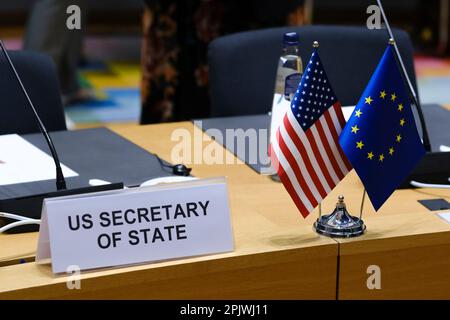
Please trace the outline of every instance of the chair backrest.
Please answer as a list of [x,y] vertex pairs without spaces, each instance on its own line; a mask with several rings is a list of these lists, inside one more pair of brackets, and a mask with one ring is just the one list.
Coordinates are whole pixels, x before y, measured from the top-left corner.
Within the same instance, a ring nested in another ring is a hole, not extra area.
[[[37,111],[47,129],[51,131],[66,130],[66,123],[59,88],[56,71],[53,61],[47,56],[39,53],[23,51],[12,51],[8,52]],[[34,133],[39,132],[39,128],[24,95],[21,90],[20,86],[2,53],[0,53],[0,134],[16,133],[21,134]]]
[[[386,30],[369,30],[363,27],[331,26],[305,26],[303,27],[285,27],[238,33],[218,38],[209,45],[210,90],[211,100],[211,116],[216,117],[267,113],[271,108],[278,60],[282,50],[282,39],[285,32],[296,31],[300,36],[300,53],[305,67],[313,50],[312,44],[316,39],[320,44],[319,52],[326,71],[334,90],[342,105],[355,105],[367,84],[381,57],[388,43],[388,38]],[[395,28],[393,31],[408,73],[416,89],[416,80],[413,59],[413,50],[410,38],[406,32]]]

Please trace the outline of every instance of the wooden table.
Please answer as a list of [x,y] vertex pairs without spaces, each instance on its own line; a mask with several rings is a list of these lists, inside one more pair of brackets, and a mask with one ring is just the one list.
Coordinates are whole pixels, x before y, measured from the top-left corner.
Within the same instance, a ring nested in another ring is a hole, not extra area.
[[[37,233],[15,235],[0,235],[0,294],[0,298],[63,298],[76,299],[80,298],[171,299],[234,299],[238,298],[259,299],[279,298],[284,299],[336,299],[338,245],[334,240],[319,236],[311,228],[317,212],[304,221],[281,185],[273,182],[267,177],[259,175],[243,163],[231,165],[193,165],[193,175],[201,177],[228,176],[230,202],[235,241],[235,252],[142,265],[82,273],[81,290],[68,290],[66,284],[67,276],[53,276],[49,265],[37,265],[33,262],[16,264],[22,258],[33,259],[37,242]],[[172,131],[183,128],[193,134],[194,126],[188,122],[147,126],[129,126],[112,128],[118,133],[140,146],[157,154],[166,160],[170,160],[171,149],[177,142],[171,140]],[[201,138],[203,133],[195,129]]]
[[[206,256],[123,268],[100,270],[81,274],[81,290],[68,290],[66,286],[67,276],[53,276],[49,266],[39,266],[32,262],[18,264],[21,258],[33,259],[38,234],[0,235],[0,287],[0,298],[77,298],[228,299],[248,298],[253,299],[294,299],[425,298],[450,298],[450,225],[416,201],[420,199],[444,198],[450,201],[450,191],[438,190],[397,190],[377,214],[367,200],[363,217],[368,228],[367,233],[359,238],[343,240],[335,240],[316,235],[311,226],[319,213],[313,212],[306,220],[301,217],[282,185],[256,173],[236,159],[237,165],[193,165],[193,174],[199,177],[227,176],[228,180],[236,251],[231,253]],[[183,122],[163,125],[112,127],[113,130],[140,146],[156,153],[166,160],[171,160],[170,151],[177,141],[171,141],[171,135],[177,128],[202,135],[191,123]],[[322,207],[325,214],[333,210],[338,195],[343,193],[350,213],[358,215],[363,188],[355,173],[351,172],[324,201]],[[381,290],[368,290],[366,283],[368,276],[366,268],[376,264],[381,270]],[[215,143],[204,137],[204,145]],[[224,156],[233,157],[225,150]]]
[[[450,224],[420,204],[417,200],[443,198],[450,202],[450,190],[438,189],[410,189],[406,190],[397,190],[376,214],[369,201],[366,201],[363,213],[363,219],[367,227],[367,231],[362,237],[347,239],[337,239],[339,246],[338,299],[450,299]],[[352,215],[359,215],[363,187],[357,176],[353,170],[332,192],[327,198],[323,206],[328,211],[332,210],[334,200],[340,194],[345,195],[347,206]],[[381,290],[369,290],[367,284],[368,276],[368,266],[379,266],[381,273]]]

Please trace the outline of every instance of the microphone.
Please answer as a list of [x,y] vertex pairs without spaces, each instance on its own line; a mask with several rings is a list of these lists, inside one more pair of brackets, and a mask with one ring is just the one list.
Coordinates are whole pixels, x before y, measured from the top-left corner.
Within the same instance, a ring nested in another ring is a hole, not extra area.
[[[416,105],[417,112],[422,129],[422,134],[423,146],[427,152],[423,158],[401,185],[399,187],[400,189],[407,188],[411,188],[410,181],[423,181],[429,184],[444,184],[448,182],[448,172],[450,172],[450,152],[433,152],[431,149],[431,143],[422,107],[417,94],[407,72],[402,58],[386,15],[382,5],[381,0],[377,0],[377,3],[385,23],[388,34],[393,46],[397,61],[401,68],[403,78],[407,85],[410,93],[412,102]],[[416,188],[417,185],[412,184]]]
[[419,100],[411,81],[408,75],[402,58],[394,37],[393,33],[391,29],[381,2],[381,0],[377,0],[379,8],[386,26],[387,31],[389,36],[393,41],[393,45],[396,56],[401,68],[404,79],[407,84],[413,101],[416,106],[422,130],[423,146],[427,152],[431,152],[431,147],[430,140],[425,120],[422,107]]
[[32,111],[38,125],[40,131],[43,135],[46,141],[49,148],[56,167],[56,184],[57,190],[66,190],[66,182],[61,168],[61,164],[59,158],[52,140],[39,115],[30,98],[14,65],[11,60],[9,55],[4,45],[2,40],[0,40],[0,46],[3,53],[10,67],[14,74],[16,79],[20,86],[21,90],[24,95],[31,110]]
[[41,215],[43,200],[48,198],[98,192],[119,189],[123,189],[124,183],[114,183],[106,185],[96,186],[90,186],[73,189],[67,189],[65,179],[61,168],[61,164],[53,142],[38,113],[9,55],[4,45],[2,40],[0,40],[0,49],[14,74],[22,92],[23,93],[39,127],[40,131],[44,137],[47,143],[54,161],[56,170],[56,187],[57,191],[49,191],[39,194],[21,196],[0,201],[0,211],[12,213],[9,215],[0,215],[0,225],[2,232],[13,233],[17,233],[38,231],[39,227],[33,223],[15,222],[11,215],[15,216],[20,215],[22,220],[29,222],[39,220]]

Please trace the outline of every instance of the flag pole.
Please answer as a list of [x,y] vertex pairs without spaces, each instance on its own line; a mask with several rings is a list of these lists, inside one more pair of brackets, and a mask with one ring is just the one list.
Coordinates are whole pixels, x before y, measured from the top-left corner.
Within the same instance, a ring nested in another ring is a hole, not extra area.
[[[362,220],[350,215],[346,208],[343,195],[338,195],[338,201],[335,208],[332,213],[322,216],[322,210],[321,203],[319,203],[319,216],[313,225],[316,232],[319,234],[335,238],[346,238],[359,236],[363,234],[366,228]],[[313,41],[313,47],[318,53],[319,41]]]
[[[313,47],[314,49],[318,49],[319,47],[319,43],[318,41],[314,41],[313,43]],[[319,204],[319,219],[320,219],[322,215],[322,211],[321,202]]]
[[364,187],[363,193],[360,209],[360,214],[359,218],[361,221],[362,217],[363,211],[365,199],[366,194],[366,190]]
[[418,114],[422,130],[423,145],[426,151],[431,151],[431,147],[428,132],[425,121],[422,108],[416,92],[408,75],[402,58],[394,37],[393,33],[391,29],[382,5],[381,0],[377,0],[378,6],[380,10],[390,38],[388,43],[393,46],[396,56],[397,60],[400,65],[403,76],[406,82],[409,89],[412,100],[416,107]]

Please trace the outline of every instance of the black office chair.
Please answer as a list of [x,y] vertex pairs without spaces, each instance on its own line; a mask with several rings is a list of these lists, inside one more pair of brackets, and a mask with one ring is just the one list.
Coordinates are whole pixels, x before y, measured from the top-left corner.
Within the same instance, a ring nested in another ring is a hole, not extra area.
[[[305,67],[313,51],[312,44],[315,39],[320,42],[319,52],[326,71],[334,90],[342,105],[355,105],[360,97],[379,61],[388,43],[388,38],[386,30],[369,30],[363,27],[329,26],[306,26],[304,27],[284,27],[239,33],[222,37],[215,40],[209,46],[210,88],[211,102],[211,116],[216,117],[267,113],[271,109],[278,59],[282,50],[282,40],[284,32],[297,31],[300,38],[300,53]],[[416,89],[416,80],[413,61],[413,48],[408,34],[402,30],[394,29],[394,33],[407,70]]]
[[[11,51],[9,53],[14,64],[32,101],[44,124],[49,131],[67,130],[65,119],[59,88],[55,66],[52,61],[48,56],[38,53],[23,51]],[[16,133],[21,134],[34,133],[39,132],[39,128],[16,79],[2,53],[0,53],[0,134]]]

